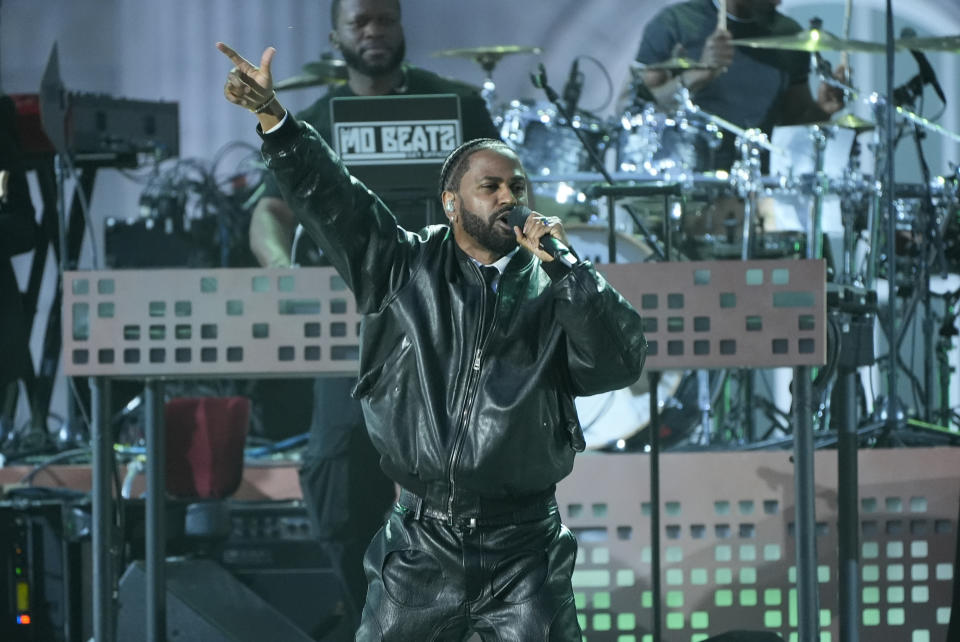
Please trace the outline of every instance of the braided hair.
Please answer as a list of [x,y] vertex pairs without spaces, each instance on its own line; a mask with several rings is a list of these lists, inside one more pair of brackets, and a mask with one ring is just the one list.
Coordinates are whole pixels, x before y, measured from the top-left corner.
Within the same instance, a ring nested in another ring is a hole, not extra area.
[[514,155],[513,149],[499,139],[487,138],[478,138],[463,143],[449,154],[444,162],[440,172],[439,191],[441,198],[444,191],[458,191],[463,177],[469,168],[469,159],[473,153],[485,149],[505,150]]

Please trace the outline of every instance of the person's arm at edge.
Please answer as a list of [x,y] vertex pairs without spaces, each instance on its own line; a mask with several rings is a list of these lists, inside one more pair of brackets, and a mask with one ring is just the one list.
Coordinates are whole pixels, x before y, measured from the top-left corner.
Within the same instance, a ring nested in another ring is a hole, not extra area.
[[292,210],[281,198],[266,196],[258,200],[251,215],[249,227],[249,246],[261,267],[290,267],[292,263],[291,251],[296,225],[296,219]]

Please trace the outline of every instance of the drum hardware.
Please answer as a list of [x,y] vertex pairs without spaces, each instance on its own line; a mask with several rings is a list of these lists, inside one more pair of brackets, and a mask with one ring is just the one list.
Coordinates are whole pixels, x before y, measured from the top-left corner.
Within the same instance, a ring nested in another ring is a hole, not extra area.
[[346,83],[348,76],[347,66],[345,60],[335,59],[326,54],[320,60],[306,63],[302,67],[303,73],[298,75],[277,81],[274,85],[274,89],[278,91],[291,90],[324,85],[337,85]]
[[823,199],[829,188],[829,180],[824,171],[825,153],[828,138],[832,136],[831,129],[814,126],[810,132],[810,137],[814,147],[814,183],[812,193],[813,198],[812,211],[812,225],[808,226],[807,258],[819,258],[823,256],[823,241],[822,237],[823,221]]
[[765,140],[765,135],[759,130],[747,130],[736,138],[736,147],[739,151],[740,159],[735,162],[731,169],[731,182],[737,193],[743,201],[744,208],[741,235],[741,259],[746,260],[752,256],[751,250],[753,241],[752,229],[755,222],[757,207],[757,196],[761,186],[761,173],[760,146],[757,142]]
[[873,210],[871,200],[876,196],[876,190],[866,183],[861,175],[852,168],[847,168],[842,178],[831,185],[832,192],[839,196],[841,204],[841,220],[843,227],[843,240],[840,269],[834,280],[837,284],[844,285],[863,286],[865,264],[863,248],[869,247],[870,216]]
[[479,64],[485,75],[482,86],[481,95],[485,102],[490,113],[495,113],[496,86],[493,77],[493,72],[496,66],[502,58],[509,55],[528,54],[538,55],[542,53],[542,49],[538,47],[514,45],[497,45],[466,48],[447,49],[433,52],[432,57],[451,57],[468,58]]

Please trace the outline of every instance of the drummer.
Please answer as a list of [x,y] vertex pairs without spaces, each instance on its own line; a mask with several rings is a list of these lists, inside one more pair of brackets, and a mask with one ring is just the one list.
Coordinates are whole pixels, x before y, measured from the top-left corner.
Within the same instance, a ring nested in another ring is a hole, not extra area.
[[[365,549],[395,497],[393,484],[380,470],[378,456],[364,428],[359,402],[350,397],[354,378],[321,377],[313,381],[312,418],[309,425],[282,426],[288,435],[309,431],[309,440],[300,471],[300,485],[313,529],[333,561],[335,569],[346,586],[352,607],[346,618],[358,618],[366,591],[361,560]],[[500,138],[481,97],[472,87],[405,63],[405,41],[399,0],[332,0],[330,45],[342,55],[346,65],[346,82],[330,89],[296,117],[311,124],[327,141],[331,141],[331,99],[346,96],[375,96],[391,94],[455,94],[460,96],[464,138]],[[294,257],[295,218],[272,179],[268,177],[265,191],[253,210],[249,230],[249,245],[261,266],[288,267],[295,263],[315,265],[323,261],[312,248],[303,249],[306,237]],[[309,390],[300,392],[295,381],[263,383],[265,402],[283,408],[283,418],[295,423],[296,409],[302,398],[311,399]],[[425,205],[421,202],[390,203],[402,226],[415,232],[425,223]]]
[[[769,134],[773,126],[823,122],[844,106],[842,92],[826,84],[821,84],[815,100],[808,85],[809,54],[805,52],[769,49],[751,49],[733,46],[730,40],[794,34],[803,31],[798,23],[777,11],[780,0],[688,0],[664,8],[646,25],[636,59],[641,64],[658,63],[681,57],[701,63],[707,68],[672,71],[648,70],[640,74],[646,93],[637,81],[627,93],[635,102],[652,97],[660,108],[669,109],[682,86],[689,90],[692,101],[704,111],[723,118],[744,129],[759,128]],[[721,150],[712,167],[701,167],[696,169],[728,169],[733,160],[733,147],[731,139]],[[845,71],[841,65],[834,72],[838,79],[844,79]],[[726,15],[720,16],[719,7],[725,5]]]

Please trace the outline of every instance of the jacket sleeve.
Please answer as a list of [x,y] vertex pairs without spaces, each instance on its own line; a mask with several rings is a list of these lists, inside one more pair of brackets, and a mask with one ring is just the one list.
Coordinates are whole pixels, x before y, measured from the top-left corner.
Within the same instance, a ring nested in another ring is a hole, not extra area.
[[398,227],[395,217],[379,198],[349,173],[338,156],[309,124],[298,121],[290,115],[280,129],[263,135],[262,153],[267,166],[272,172],[286,202],[353,292],[361,313],[380,311],[404,282],[416,264],[421,246],[417,236]]
[[578,262],[565,276],[553,282],[556,301],[555,313],[566,335],[568,369],[575,395],[585,396],[625,387],[635,382],[641,374],[647,351],[647,344],[643,334],[641,315],[595,269],[589,261]]

